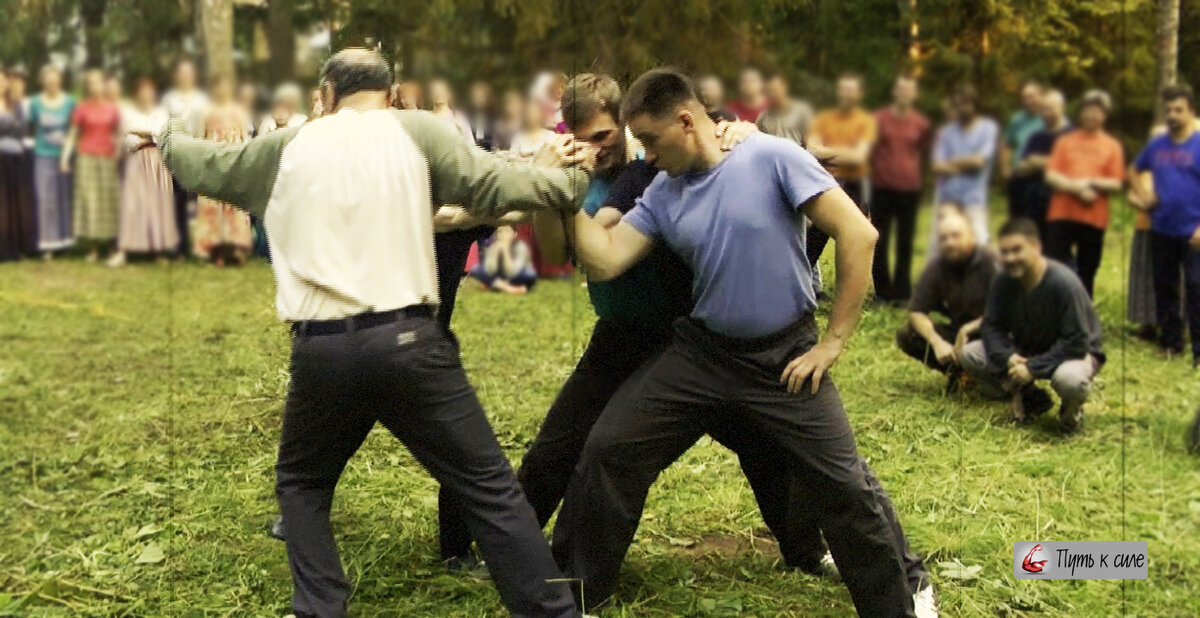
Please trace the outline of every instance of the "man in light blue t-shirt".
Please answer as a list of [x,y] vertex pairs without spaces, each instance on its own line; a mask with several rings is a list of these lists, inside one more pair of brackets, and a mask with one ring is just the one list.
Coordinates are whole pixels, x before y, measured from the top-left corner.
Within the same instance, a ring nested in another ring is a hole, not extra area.
[[971,221],[977,238],[985,245],[988,241],[988,186],[993,165],[999,126],[990,118],[978,116],[976,104],[977,96],[973,88],[964,85],[959,87],[951,97],[951,121],[940,129],[935,140],[932,155],[934,172],[937,176],[937,203],[953,202],[961,205]]
[[[899,525],[882,489],[856,449],[854,437],[836,389],[828,374],[858,322],[870,277],[870,260],[877,234],[867,219],[811,155],[793,141],[755,134],[731,152],[722,152],[690,79],[674,70],[653,70],[634,82],[622,103],[621,116],[645,148],[646,160],[661,171],[623,221],[606,228],[584,216],[574,216],[577,254],[595,281],[615,278],[663,242],[693,269],[693,313],[677,321],[669,349],[613,400],[603,414],[621,421],[598,424],[591,434],[566,495],[554,534],[553,551],[566,576],[581,579],[588,603],[601,602],[611,594],[621,562],[637,528],[647,492],[658,474],[718,422],[739,426],[762,437],[778,455],[780,468],[794,470],[798,503],[819,524],[860,616],[914,616],[914,603],[927,609],[920,616],[936,616],[932,588],[922,585],[914,596],[904,571]],[[836,241],[837,291],[827,332],[820,338],[813,315],[816,305],[800,222],[804,215]]]

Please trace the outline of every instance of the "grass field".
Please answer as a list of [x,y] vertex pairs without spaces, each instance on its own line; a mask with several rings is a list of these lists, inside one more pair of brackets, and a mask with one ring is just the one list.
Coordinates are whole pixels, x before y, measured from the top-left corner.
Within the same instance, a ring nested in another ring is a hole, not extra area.
[[[274,514],[273,463],[287,379],[288,336],[273,315],[273,281],[264,262],[236,271],[199,266],[138,264],[119,271],[67,260],[0,266],[0,614],[36,616],[279,616],[289,613],[290,589],[284,547],[263,533]],[[1200,381],[1185,359],[1163,360],[1150,345],[1126,338],[1123,294],[1129,221],[1120,220],[1111,233],[1096,292],[1110,360],[1096,383],[1085,434],[1064,439],[1052,418],[1029,428],[1008,425],[1005,405],[942,395],[943,379],[901,356],[891,341],[904,313],[898,309],[872,309],[835,372],[861,447],[896,503],[913,546],[926,556],[939,588],[944,616],[1200,616],[1200,461],[1185,454],[1181,435],[1200,396]],[[618,603],[603,616],[844,616],[854,611],[843,586],[783,571],[732,455],[705,439],[665,473],[651,494],[645,519],[626,563]],[[354,586],[354,616],[491,616],[504,614],[490,583],[443,574],[437,561],[435,484],[385,431],[378,427],[348,468],[333,508],[342,556]],[[504,446],[515,462],[527,448],[549,404],[585,344],[592,320],[585,291],[571,282],[546,282],[525,299],[464,290],[456,317],[466,365]],[[1144,581],[1017,582],[1010,562],[1013,541],[1035,539],[1148,541],[1151,577]]]

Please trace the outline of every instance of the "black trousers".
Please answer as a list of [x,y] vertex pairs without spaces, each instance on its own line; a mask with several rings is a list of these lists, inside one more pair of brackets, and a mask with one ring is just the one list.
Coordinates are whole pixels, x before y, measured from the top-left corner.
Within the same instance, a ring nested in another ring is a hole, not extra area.
[[1185,314],[1191,339],[1191,347],[1194,359],[1200,359],[1200,253],[1191,249],[1187,236],[1172,236],[1151,231],[1151,251],[1156,313],[1161,335],[1161,344],[1164,348],[1181,353],[1185,348],[1183,325],[1180,308],[1180,296],[1179,273],[1183,272],[1185,300],[1183,314]]
[[1073,267],[1080,278],[1089,296],[1093,296],[1094,281],[1101,262],[1105,229],[1073,221],[1059,221],[1047,222],[1046,227],[1045,255]]
[[[871,196],[871,219],[879,233],[879,240],[876,244],[872,272],[876,297],[883,300],[906,301],[912,296],[911,269],[917,212],[920,196],[920,191],[894,191],[886,189],[873,188]],[[889,244],[893,221],[896,228],[894,273],[889,267]]]
[[190,254],[188,207],[189,193],[182,187],[174,176],[172,176],[176,225],[179,239],[179,243],[176,248],[177,255],[185,257]]
[[456,349],[445,337],[429,311],[372,328],[331,335],[296,335],[292,346],[291,377],[278,456],[276,495],[287,527],[286,544],[294,586],[293,609],[298,616],[344,617],[351,588],[341,566],[329,519],[334,490],[345,465],[378,420],[405,445],[419,462],[461,502],[466,523],[490,567],[492,578],[506,607],[515,616],[577,616],[568,585],[546,581],[561,578],[536,520],[466,378]]
[[[927,341],[908,324],[897,330],[896,339],[899,349],[909,356],[921,362],[930,368],[940,372],[945,372],[950,369],[951,365],[941,363],[937,358],[932,348]],[[958,334],[958,328],[946,323],[940,323],[935,322],[934,327],[939,336],[953,344]]]
[[724,421],[768,444],[781,466],[794,476],[798,506],[820,526],[860,616],[913,616],[912,590],[906,580],[899,541],[878,497],[881,492],[856,448],[853,434],[834,384],[827,375],[816,395],[809,388],[792,395],[777,381],[785,364],[817,343],[817,328],[811,316],[778,334],[755,340],[733,340],[710,332],[689,318],[678,321],[671,346],[640,375],[631,379],[614,398],[591,433],[568,489],[554,533],[553,552],[568,577],[580,578],[589,606],[604,602],[613,591],[621,563],[637,529],[648,491],[658,475],[716,423]]
[[[809,263],[815,268],[830,238],[826,233],[810,223],[807,227],[806,238],[806,253]],[[864,182],[860,180],[848,180],[839,182],[846,193],[865,215],[870,216],[870,212],[864,196]]]
[[[608,404],[624,383],[644,365],[658,358],[671,342],[671,328],[663,325],[647,326],[642,322],[603,318],[596,322],[589,344],[550,408],[529,451],[523,458],[517,477],[542,527],[547,524],[563,498],[590,433]],[[815,520],[789,521],[791,485],[789,475],[781,471],[775,454],[761,441],[738,429],[735,423],[714,423],[710,432],[717,441],[738,454],[740,463],[758,503],[765,523],[776,537],[784,561],[789,566],[811,570],[817,567],[825,551],[819,527]],[[471,538],[455,502],[448,498],[440,501],[441,548],[443,560],[471,557]]]

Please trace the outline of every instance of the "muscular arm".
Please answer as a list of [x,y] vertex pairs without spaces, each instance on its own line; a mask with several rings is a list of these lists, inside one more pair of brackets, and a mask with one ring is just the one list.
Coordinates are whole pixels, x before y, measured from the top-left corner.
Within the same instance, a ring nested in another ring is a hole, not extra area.
[[813,224],[828,234],[835,244],[836,287],[832,311],[825,338],[844,344],[850,337],[861,315],[861,306],[866,297],[871,274],[871,260],[863,257],[872,255],[879,233],[844,192],[839,187],[825,192],[811,201],[805,208],[805,213]]
[[835,242],[836,285],[832,311],[826,333],[820,342],[786,366],[780,379],[792,393],[798,392],[811,377],[811,387],[813,394],[819,390],[822,378],[839,358],[861,315],[861,306],[866,296],[871,270],[871,258],[879,234],[841,188],[832,188],[809,201],[803,209],[813,224],[830,236]]
[[574,228],[575,244],[578,257],[589,273],[589,279],[593,281],[606,281],[617,277],[644,258],[653,248],[654,240],[643,234],[627,222],[621,221],[607,228],[586,215],[574,214],[567,220],[568,226]]

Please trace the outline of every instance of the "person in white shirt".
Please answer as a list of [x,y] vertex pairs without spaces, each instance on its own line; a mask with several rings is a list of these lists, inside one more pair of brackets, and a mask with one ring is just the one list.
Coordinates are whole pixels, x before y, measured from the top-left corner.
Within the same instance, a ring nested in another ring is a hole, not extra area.
[[388,108],[391,71],[379,52],[350,48],[332,56],[321,77],[325,115],[302,126],[275,130],[239,146],[175,135],[172,123],[163,139],[165,159],[185,187],[261,215],[271,238],[271,261],[277,284],[277,313],[293,330],[291,377],[278,453],[276,494],[287,529],[286,543],[294,588],[292,607],[297,616],[345,617],[351,589],[340,563],[329,517],[335,488],[344,467],[378,420],[383,423],[460,504],[504,604],[514,616],[578,617],[569,587],[555,565],[544,537],[465,375],[457,349],[434,318],[439,299],[434,254],[432,219],[435,205],[458,204],[479,216],[498,217],[509,211],[554,208],[565,213],[579,210],[595,155],[565,136],[540,151],[533,164],[509,161],[469,144],[431,113]]

